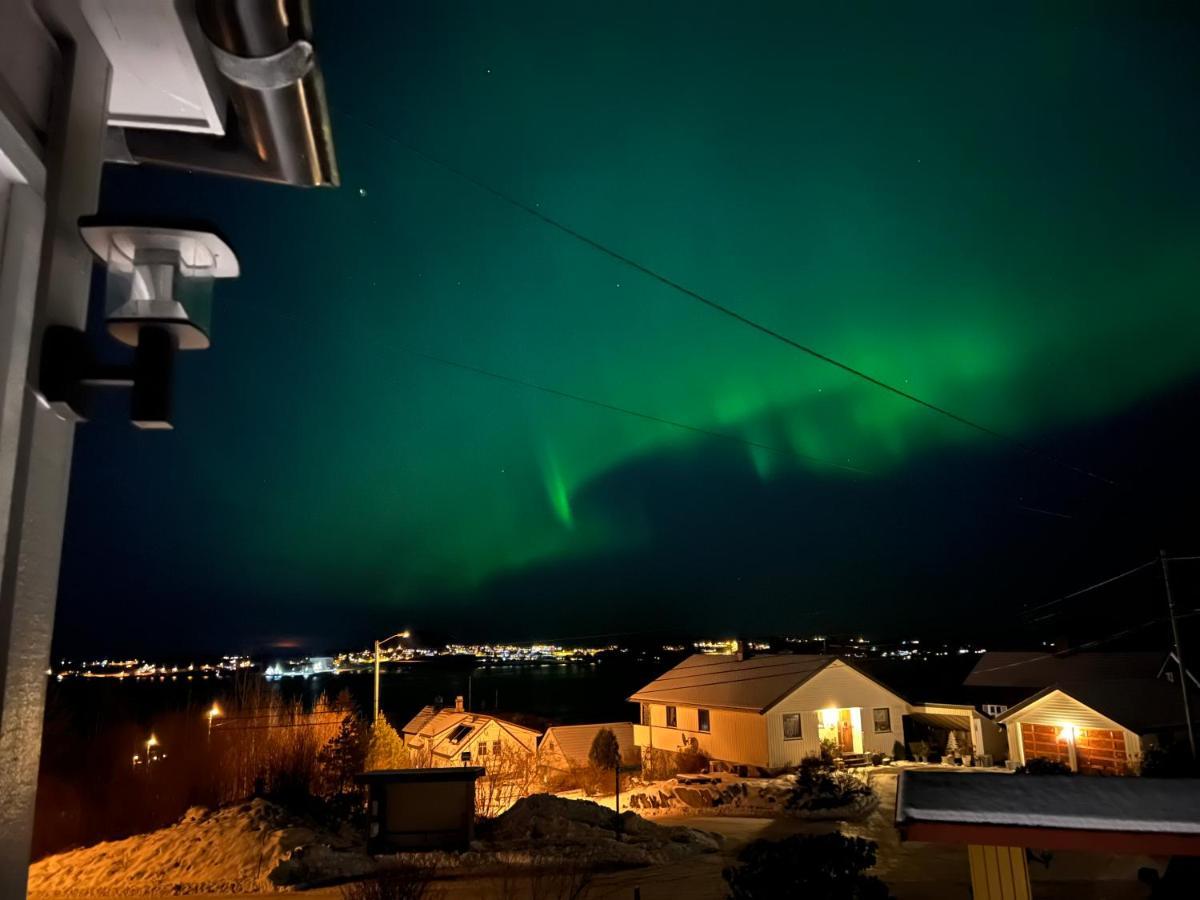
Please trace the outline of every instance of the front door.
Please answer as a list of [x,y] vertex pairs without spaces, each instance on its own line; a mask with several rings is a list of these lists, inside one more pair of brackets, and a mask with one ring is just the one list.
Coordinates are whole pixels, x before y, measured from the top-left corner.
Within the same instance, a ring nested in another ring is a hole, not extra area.
[[850,709],[843,708],[839,710],[838,725],[838,742],[840,750],[844,753],[854,753],[854,744],[853,725]]

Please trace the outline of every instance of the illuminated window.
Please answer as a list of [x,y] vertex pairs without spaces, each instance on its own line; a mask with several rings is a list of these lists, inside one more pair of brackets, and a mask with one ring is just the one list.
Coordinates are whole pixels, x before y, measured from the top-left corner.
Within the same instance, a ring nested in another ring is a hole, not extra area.
[[667,727],[677,727],[677,710],[675,706],[666,706],[666,721]]
[[698,719],[698,730],[702,732],[711,732],[710,721],[710,711],[706,709],[699,709],[697,713]]
[[785,714],[782,716],[783,728],[783,735],[785,740],[793,740],[802,738],[800,716],[797,712],[790,714]]
[[875,733],[884,733],[891,732],[892,728],[890,714],[890,708],[875,708],[873,711],[874,729]]

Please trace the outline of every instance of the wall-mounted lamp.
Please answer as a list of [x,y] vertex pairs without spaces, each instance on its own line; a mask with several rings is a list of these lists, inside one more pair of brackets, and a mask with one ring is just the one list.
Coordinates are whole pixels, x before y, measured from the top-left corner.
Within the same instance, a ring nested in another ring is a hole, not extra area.
[[134,361],[128,366],[104,367],[95,363],[83,331],[58,325],[47,329],[43,341],[39,390],[44,400],[65,419],[86,420],[88,393],[97,388],[126,387],[131,389],[131,420],[140,428],[170,429],[172,382],[175,351],[209,348],[214,280],[239,276],[238,258],[224,241],[209,232],[148,226],[88,225],[81,228],[82,239],[106,267],[105,316],[109,335],[134,349]]

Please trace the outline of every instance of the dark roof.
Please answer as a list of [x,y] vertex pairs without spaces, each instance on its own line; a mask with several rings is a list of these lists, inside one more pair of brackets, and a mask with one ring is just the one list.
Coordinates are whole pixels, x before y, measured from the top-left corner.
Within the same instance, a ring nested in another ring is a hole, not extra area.
[[1143,832],[1200,835],[1200,779],[1166,779],[1053,776],[1028,777],[998,773],[974,773],[907,771],[900,774],[897,792],[896,819],[897,826],[926,823],[1080,829],[1091,831]]
[[[1156,679],[1152,680],[1139,678],[1101,680],[1078,682],[1062,682],[1047,686],[997,717],[997,721],[1004,721],[1057,690],[1084,704],[1136,734],[1142,735],[1185,726],[1185,718],[1179,685]],[[1190,697],[1194,718],[1197,714],[1195,699]]]
[[688,705],[764,712],[831,664],[841,662],[887,690],[891,690],[847,660],[836,656],[796,654],[792,655],[782,654],[753,656],[747,659],[732,655],[694,654],[627,698],[634,702],[676,703]]
[[1049,685],[1066,681],[1076,682],[1118,679],[1124,680],[1137,679],[1155,680],[1167,655],[1158,651],[1126,652],[1086,652],[1067,655],[1057,655],[1039,651],[993,652],[982,653],[963,683],[971,687],[1019,687],[1040,689]]

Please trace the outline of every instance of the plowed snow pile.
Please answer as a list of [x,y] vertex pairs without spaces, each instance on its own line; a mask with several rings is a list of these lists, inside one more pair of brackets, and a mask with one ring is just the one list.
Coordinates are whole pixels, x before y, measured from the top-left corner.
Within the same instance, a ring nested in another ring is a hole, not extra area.
[[682,826],[666,827],[650,822],[631,812],[618,815],[613,811],[596,803],[539,794],[521,800],[493,822],[483,835],[487,849],[497,852],[527,851],[537,854],[582,858],[597,865],[636,866],[669,862],[691,855],[718,851],[722,841],[718,835]]
[[364,874],[375,866],[352,836],[325,832],[265,800],[256,799],[214,811],[194,807],[176,824],[157,831],[48,857],[30,867],[29,891],[94,895],[112,894],[269,891],[287,885],[323,878]]

